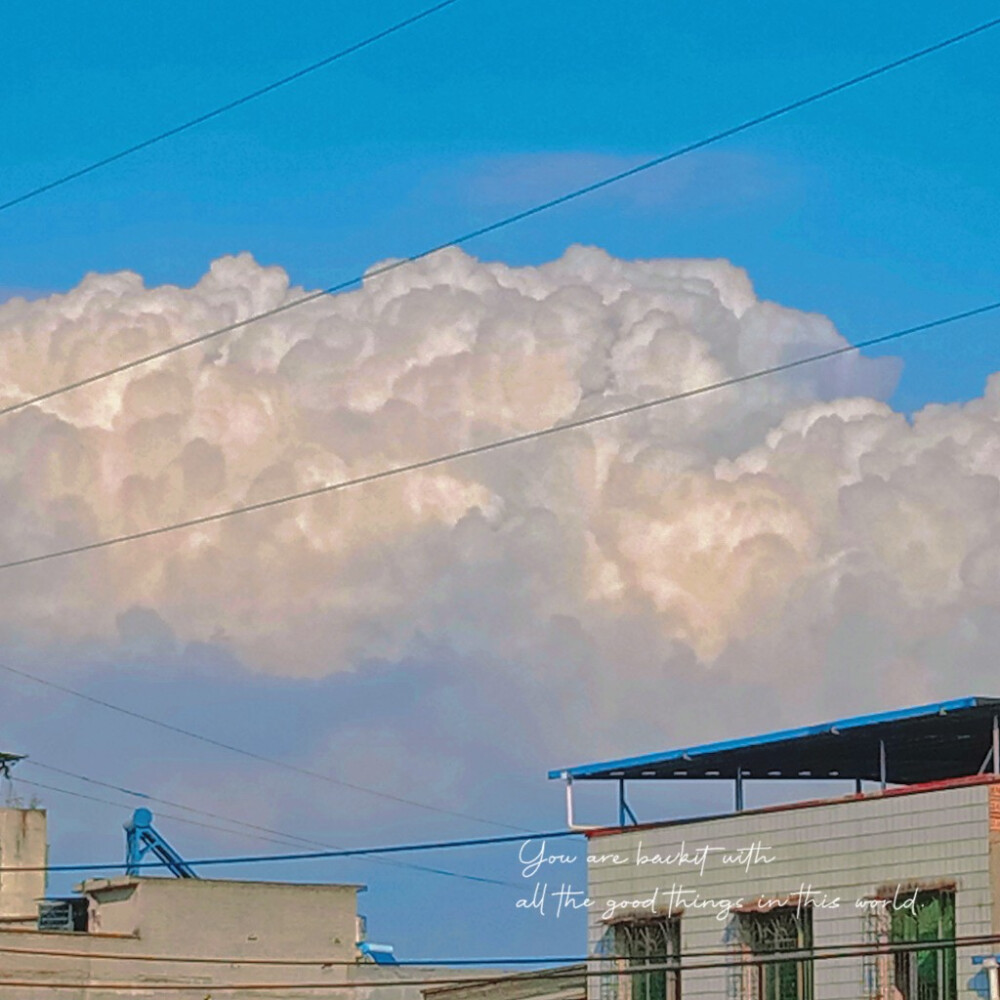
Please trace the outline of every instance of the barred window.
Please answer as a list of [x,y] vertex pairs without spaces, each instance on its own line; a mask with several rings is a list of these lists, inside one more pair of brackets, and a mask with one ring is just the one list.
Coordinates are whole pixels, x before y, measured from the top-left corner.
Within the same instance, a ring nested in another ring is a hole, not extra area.
[[[680,962],[680,920],[676,917],[658,918],[617,923],[613,928],[614,952],[619,968],[676,963]],[[680,1000],[680,969],[656,969],[646,973],[636,972],[619,976],[618,1000]]]
[[[775,956],[769,960],[756,963],[746,961],[739,969],[739,995],[742,1000],[813,1000],[814,995],[812,950],[813,944],[811,907],[784,906],[769,910],[739,913],[735,917],[735,937],[742,958]],[[781,952],[798,952],[800,956],[786,960],[778,958]]]
[[896,951],[892,957],[893,984],[902,1000],[956,1000],[958,994],[955,940],[955,892],[947,890],[917,890],[913,909],[898,908],[891,910],[890,941],[897,944],[921,941],[951,942],[948,946],[931,949]]

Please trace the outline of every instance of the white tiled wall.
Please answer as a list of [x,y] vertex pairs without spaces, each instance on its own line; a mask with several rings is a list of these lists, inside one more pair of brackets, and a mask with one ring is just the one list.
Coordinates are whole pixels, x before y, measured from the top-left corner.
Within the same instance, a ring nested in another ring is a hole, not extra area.
[[[872,896],[880,886],[941,880],[956,884],[956,936],[991,934],[992,916],[989,863],[989,786],[981,784],[886,796],[874,796],[782,810],[749,813],[596,836],[589,841],[589,854],[618,853],[631,861],[623,866],[589,864],[590,948],[592,955],[607,927],[602,918],[608,900],[648,899],[658,885],[662,900],[672,884],[680,884],[707,899],[783,897],[799,891],[802,883],[842,901],[838,909],[813,909],[814,946],[857,944],[863,941],[869,920],[854,904],[857,898]],[[773,863],[755,865],[748,871],[710,859],[702,876],[696,869],[662,865],[637,866],[634,861],[640,842],[643,854],[673,854],[684,841],[690,853],[706,844],[736,850],[758,840],[768,847]],[[859,1000],[870,995],[864,983],[862,958],[814,962],[816,1000]],[[717,910],[694,911],[689,907],[681,919],[682,953],[725,948],[726,921],[716,919]],[[689,970],[683,974],[683,998],[731,996],[731,974],[726,970]],[[976,996],[968,985],[975,972],[970,957],[987,947],[958,949],[959,996]],[[600,979],[590,979],[592,999],[600,994]]]

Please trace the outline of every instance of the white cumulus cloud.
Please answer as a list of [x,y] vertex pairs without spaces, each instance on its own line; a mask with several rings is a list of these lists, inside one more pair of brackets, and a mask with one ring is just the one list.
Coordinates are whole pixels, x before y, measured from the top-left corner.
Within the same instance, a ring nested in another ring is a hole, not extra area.
[[[958,687],[988,686],[988,663],[1000,629],[1000,378],[967,405],[929,407],[909,420],[885,404],[899,370],[893,361],[847,357],[365,487],[0,575],[0,626],[25,643],[117,643],[143,623],[178,640],[225,643],[258,671],[293,676],[349,671],[369,657],[401,661],[436,643],[523,695],[525,705],[558,706],[567,732],[588,727],[597,704],[609,732],[628,717],[655,732],[667,705],[723,678],[772,692],[778,706],[885,701],[899,703]],[[844,344],[830,320],[759,300],[746,273],[722,260],[616,260],[600,250],[578,247],[541,267],[510,268],[452,250],[369,280],[361,290],[325,298],[7,417],[0,431],[0,559],[6,561],[278,496],[684,390]],[[283,271],[242,255],[218,260],[194,288],[147,288],[136,274],[91,275],[67,294],[0,305],[0,406],[277,306],[301,294]]]

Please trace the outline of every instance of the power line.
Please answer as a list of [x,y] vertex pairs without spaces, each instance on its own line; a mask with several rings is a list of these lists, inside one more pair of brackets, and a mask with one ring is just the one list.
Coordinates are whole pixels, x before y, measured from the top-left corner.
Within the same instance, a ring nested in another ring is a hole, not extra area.
[[[128,807],[108,799],[19,777],[10,781],[15,786],[23,785],[114,807],[120,809]],[[263,836],[259,834],[247,833],[213,824],[160,812],[158,816],[169,819],[174,822],[237,835],[261,841],[289,845],[290,841],[283,838]]]
[[[400,979],[368,980],[361,982],[330,980],[323,982],[285,982],[240,984],[226,983],[221,984],[209,983],[199,984],[199,987],[215,992],[264,992],[290,990],[344,990],[385,988],[404,986],[418,987],[447,986],[451,985],[462,986],[486,985],[505,981],[505,977],[467,979],[438,977],[434,979]],[[162,992],[192,992],[192,983],[181,984],[153,983],[143,981],[138,983],[91,980],[87,983],[75,982],[46,981],[38,979],[24,980],[2,979],[0,987],[60,990],[85,988],[97,991],[129,992],[140,991],[139,995],[151,990]]]
[[[1000,935],[990,934],[947,939],[937,939],[903,943],[891,942],[841,946],[835,951],[818,953],[817,949],[772,950],[766,953],[724,952],[724,957],[710,961],[684,962],[687,952],[665,963],[618,965],[612,969],[566,967],[519,973],[505,973],[473,977],[395,978],[333,981],[232,984],[203,984],[212,991],[237,991],[361,989],[384,987],[456,987],[493,984],[512,981],[524,983],[534,980],[560,982],[565,980],[638,976],[661,972],[686,972],[751,968],[776,964],[833,961],[904,953],[954,950],[959,947],[992,945],[1000,941]],[[175,984],[156,982],[129,983],[91,979],[86,985],[93,989],[117,991],[153,989],[168,992],[191,989],[191,984]],[[64,989],[80,989],[82,984],[56,981],[0,980],[0,986]],[[595,961],[613,959],[620,956],[599,956]]]
[[450,247],[462,245],[484,235],[495,232],[610,186],[688,154],[705,148],[854,87],[935,53],[961,43],[1000,25],[999,17],[789,103],[629,168],[471,231],[410,256],[387,263],[364,273],[292,300],[281,305],[94,374],[65,384],[0,409],[2,416],[160,359],[212,339],[286,312],[436,254]]
[[[339,845],[320,844],[300,837],[224,815],[194,807],[70,771],[65,769],[43,763],[32,757],[28,757],[19,762],[22,766],[31,766],[65,776],[89,784],[115,791],[125,795],[183,810],[190,813],[220,820],[279,838],[286,842],[295,841],[323,847],[341,846]],[[20,776],[18,771],[18,776],[10,781],[25,784],[34,784]],[[94,799],[94,801],[106,802],[120,808],[120,803],[113,803],[105,799]],[[63,789],[51,788],[50,790],[66,792],[68,794],[80,794]],[[158,813],[164,817],[168,814]],[[44,788],[49,786],[40,785]]]
[[[142,793],[130,791],[107,783],[77,775],[57,768],[47,768],[90,783],[114,789],[152,802],[163,803],[196,814],[218,819],[252,831],[257,830],[262,833],[247,832],[162,812],[156,814],[175,822],[272,843],[288,845],[302,844],[340,850],[340,845],[334,845],[271,829]],[[486,884],[514,887],[515,883],[387,858],[370,858],[373,863],[412,870]],[[13,782],[110,806],[119,809],[129,807],[108,799],[17,777]],[[33,763],[41,767],[47,767],[36,762],[24,761],[21,763]]]
[[[33,766],[87,783],[117,791],[123,794],[235,825],[268,836],[258,836],[257,839],[274,842],[295,843],[327,849],[341,850],[343,846],[304,837],[188,805],[172,800],[127,788],[40,762],[32,756],[20,762],[22,766]],[[509,886],[513,883],[448,870],[389,859],[372,858],[373,862],[425,872],[485,883]],[[87,798],[119,807],[119,803],[45,785],[38,785],[50,790]],[[157,814],[181,822],[193,823],[193,821],[161,812]],[[206,826],[211,829],[234,833],[239,831],[199,823],[194,825]],[[15,780],[25,784],[36,784],[18,776]]]
[[[992,312],[1000,308],[1000,299],[975,308],[794,360],[714,382],[692,389],[659,397],[618,409],[568,421],[549,427],[463,449],[262,501],[244,505],[173,523],[50,552],[0,563],[1,571],[101,549],[219,521],[317,496],[364,485],[528,442],[695,397],[808,365]],[[16,671],[0,663],[0,669]],[[167,728],[175,728],[159,722]]]
[[0,212],[82,177],[213,119],[302,78],[372,45],[458,2],[458,0],[442,0],[442,1],[314,63],[216,108],[178,125],[10,199],[0,204]]
[[[162,804],[194,814],[216,819],[256,832],[242,835],[272,842],[288,844],[297,843],[323,847],[339,847],[340,845],[325,844],[220,814],[196,808],[141,792],[135,791],[103,781],[44,764],[29,758],[21,761],[22,765],[32,765],[67,776],[86,783],[106,788],[153,803]],[[111,805],[117,808],[130,808],[118,802],[25,779],[19,775],[11,779],[12,783],[23,784]],[[239,830],[201,823],[158,811],[158,816],[229,833],[239,833]]]
[[251,759],[375,797],[454,817],[507,829],[522,830],[520,827],[425,803],[341,779],[325,773],[314,771],[231,744],[104,700],[4,663],[0,662],[0,670],[130,717],[166,730]]
[[[265,855],[227,856],[196,859],[188,861],[189,865],[202,867],[244,864],[323,860],[351,857],[361,857],[499,845],[534,840],[559,839],[584,835],[582,831],[563,829],[558,831],[536,832],[527,834],[442,841],[421,842],[375,847]],[[105,864],[96,863],[29,866],[0,866],[0,874],[36,872],[81,872],[114,870],[122,867],[120,862]],[[142,862],[132,867],[143,869],[167,867],[167,862]]]
[[[216,819],[270,836],[258,836],[257,839],[286,843],[295,843],[329,849],[342,849],[342,845],[337,845],[274,829],[225,815],[190,806],[182,803],[130,789],[40,762],[33,757],[24,759],[20,764],[37,767],[87,783],[110,789],[120,793],[206,817]],[[387,859],[372,858],[373,862],[484,883],[510,886],[514,883],[427,866]],[[50,790],[92,799],[80,793],[44,785],[38,786]],[[163,813],[157,814],[181,822],[193,823],[193,821]],[[239,831],[198,823],[209,828],[234,833]],[[113,803],[109,800],[94,798],[94,801],[103,802],[120,807],[118,803]],[[16,781],[26,784],[37,784],[17,776]]]
[[[5,954],[65,958],[92,958],[100,960],[121,960],[143,962],[161,962],[167,964],[213,964],[263,966],[298,966],[357,967],[362,964],[356,960],[323,958],[311,959],[287,959],[227,956],[217,957],[140,954],[64,950],[0,946],[0,954]],[[461,959],[395,960],[393,965],[405,967],[421,966],[460,967],[517,965],[550,963],[587,962],[587,957],[532,958],[518,957],[505,957],[496,959]]]
[[[313,958],[269,958],[250,956],[205,956],[120,952],[101,952],[29,947],[25,948],[0,945],[0,954],[104,960],[119,960],[173,964],[219,964],[265,966],[297,966],[360,967],[357,959]],[[450,958],[396,959],[395,964],[402,967],[485,967],[492,972],[504,966],[519,965],[546,965],[551,967],[514,973],[520,981],[557,975],[571,977],[582,972],[565,966],[614,960],[622,956],[602,954],[567,956],[511,956],[467,959]],[[842,957],[842,952],[854,952],[871,947],[886,951],[923,950],[928,939],[902,939],[891,942],[862,941],[816,944],[798,953],[813,956]],[[636,969],[636,975],[648,971],[652,964],[663,966],[696,958],[728,958],[734,955],[731,947],[712,947],[685,950],[679,954],[651,953],[642,955],[651,965]],[[959,947],[1000,941],[1000,934],[962,936],[937,942],[938,946]],[[784,961],[796,953],[780,947],[753,953],[751,962],[765,958]],[[617,969],[612,974],[598,969],[597,975],[616,975]],[[466,981],[450,979],[449,983]]]
[[[160,962],[168,964],[214,964],[264,966],[301,966],[356,967],[360,964],[357,960],[324,958],[310,959],[288,959],[227,956],[223,957],[187,956],[80,951],[0,946],[0,954],[7,954],[65,958],[94,958],[100,960],[121,960],[143,962]],[[586,957],[530,958],[520,957],[494,959],[459,959],[395,960],[394,965],[406,967],[421,966],[460,967],[519,965],[528,964],[586,962]]]

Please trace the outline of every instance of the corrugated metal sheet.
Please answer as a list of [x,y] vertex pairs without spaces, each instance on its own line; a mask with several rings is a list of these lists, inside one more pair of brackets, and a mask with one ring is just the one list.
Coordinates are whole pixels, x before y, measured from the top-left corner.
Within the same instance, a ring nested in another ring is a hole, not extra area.
[[885,748],[887,781],[902,784],[936,781],[976,773],[991,746],[994,715],[1000,714],[1000,699],[975,696],[838,720],[810,726],[550,771],[549,778],[568,776],[578,780],[696,778],[776,777],[839,778],[880,780],[880,742]]

